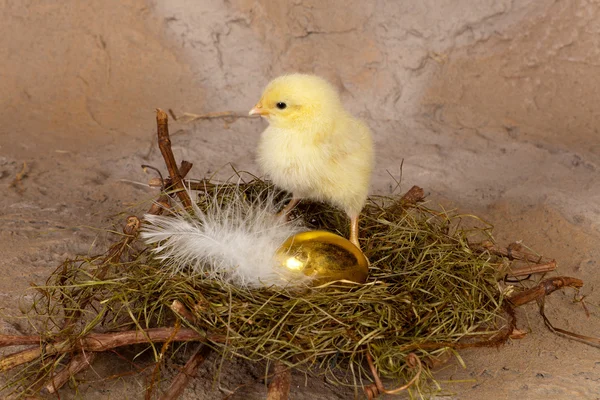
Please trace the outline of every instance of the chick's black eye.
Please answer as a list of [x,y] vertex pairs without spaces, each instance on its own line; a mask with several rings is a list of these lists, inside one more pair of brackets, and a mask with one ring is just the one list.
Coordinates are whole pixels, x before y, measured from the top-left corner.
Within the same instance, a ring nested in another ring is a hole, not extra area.
[[276,105],[277,108],[281,110],[285,109],[287,106],[287,104],[283,102],[278,102]]

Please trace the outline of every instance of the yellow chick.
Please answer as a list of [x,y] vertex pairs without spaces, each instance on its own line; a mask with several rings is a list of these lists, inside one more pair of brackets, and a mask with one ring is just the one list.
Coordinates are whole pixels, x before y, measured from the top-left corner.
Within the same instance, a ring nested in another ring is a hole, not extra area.
[[262,133],[258,149],[258,162],[262,169],[276,185],[292,193],[294,197],[282,212],[286,214],[303,198],[327,202],[344,210],[350,218],[350,241],[358,247],[358,218],[367,198],[373,165],[373,147],[370,129],[362,122],[352,116],[344,109],[337,92],[327,81],[317,76],[301,74],[291,74],[279,77],[268,84],[260,100],[251,111],[249,115],[260,115],[269,121],[269,127]]

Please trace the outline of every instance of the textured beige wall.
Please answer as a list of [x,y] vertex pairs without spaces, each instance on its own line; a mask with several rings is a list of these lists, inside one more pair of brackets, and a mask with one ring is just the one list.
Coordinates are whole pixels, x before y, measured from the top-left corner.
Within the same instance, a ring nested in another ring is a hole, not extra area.
[[46,113],[54,114],[49,119],[61,119],[91,127],[95,125],[126,131],[139,125],[121,114],[140,119],[140,110],[161,103],[198,110],[233,109],[246,110],[264,84],[275,75],[294,70],[320,73],[336,83],[354,110],[370,118],[400,120],[418,107],[423,87],[446,60],[449,50],[487,39],[530,15],[536,15],[545,2],[526,1],[516,8],[511,1],[381,1],[377,2],[317,1],[288,2],[270,1],[203,1],[180,0],[149,3],[139,0],[92,2],[68,1],[43,3],[4,0],[2,10],[4,36],[0,37],[3,85],[2,105],[22,115],[21,106],[31,107],[39,119]]

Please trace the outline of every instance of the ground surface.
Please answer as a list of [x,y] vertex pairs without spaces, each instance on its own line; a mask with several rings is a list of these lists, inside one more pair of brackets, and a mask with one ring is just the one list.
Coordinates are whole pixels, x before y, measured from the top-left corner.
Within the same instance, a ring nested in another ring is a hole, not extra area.
[[[559,263],[559,273],[584,279],[590,318],[572,301],[572,293],[557,293],[550,298],[548,314],[557,326],[591,336],[599,332],[600,198],[600,24],[600,3],[593,1],[510,0],[340,1],[162,1],[131,0],[43,2],[0,0],[0,169],[0,184],[4,199],[0,214],[0,305],[5,315],[15,314],[30,282],[42,282],[64,257],[106,249],[106,240],[100,231],[122,223],[127,213],[140,213],[157,193],[141,184],[149,180],[139,167],[143,163],[163,166],[154,142],[154,107],[196,113],[232,110],[244,115],[257,100],[263,86],[275,75],[288,71],[315,72],[336,83],[348,108],[365,119],[374,131],[378,155],[372,193],[388,194],[402,170],[402,192],[415,183],[425,188],[431,201],[479,215],[494,223],[499,243],[521,240]],[[546,330],[533,305],[519,311],[520,327],[531,332],[526,338],[496,349],[462,352],[466,370],[452,362],[436,375],[455,399],[600,399],[600,350],[556,336]],[[230,174],[228,164],[257,173],[253,150],[265,122],[244,117],[171,124],[176,157],[194,162],[193,177]],[[245,383],[231,398],[264,399],[265,387],[260,382],[264,370],[244,364],[225,364],[226,375],[219,383],[212,380],[218,363],[207,363],[184,395],[185,400],[224,398],[228,392]],[[89,399],[142,398],[143,380],[131,377],[98,383],[92,382],[123,368],[107,356],[100,359],[79,394],[64,389],[60,397]],[[351,399],[353,393],[295,374],[292,399]],[[7,317],[0,322],[0,332],[8,334],[28,333],[28,323]],[[23,170],[23,178],[15,185],[10,185]]]

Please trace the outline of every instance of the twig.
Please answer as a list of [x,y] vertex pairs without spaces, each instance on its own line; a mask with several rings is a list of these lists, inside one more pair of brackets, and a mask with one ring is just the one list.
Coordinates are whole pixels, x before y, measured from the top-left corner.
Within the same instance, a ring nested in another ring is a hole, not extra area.
[[0,360],[0,373],[11,369],[19,365],[35,360],[43,354],[50,356],[59,353],[69,352],[74,346],[66,341],[55,345],[50,345],[46,347],[38,346],[15,353],[9,355]]
[[554,333],[563,335],[567,337],[596,347],[600,347],[600,338],[582,335],[559,328],[553,326],[545,314],[544,308],[545,302],[545,297],[555,291],[563,288],[570,287],[577,289],[583,287],[583,281],[579,279],[570,277],[554,277],[541,282],[535,287],[525,290],[510,297],[509,300],[514,306],[519,306],[537,300],[539,305],[539,311],[548,329]]
[[38,344],[42,341],[41,337],[36,335],[30,336],[3,335],[0,335],[0,347],[33,344]]
[[[159,120],[159,114],[157,109],[157,130],[159,146],[168,169],[169,162],[176,164],[174,156],[171,147],[168,130],[168,120]],[[166,209],[170,208],[169,196],[165,192],[173,186],[173,179],[170,177],[163,179],[158,169],[157,171],[160,177],[159,181],[163,192],[150,208],[147,213],[153,215],[160,215]],[[178,175],[182,181],[194,165],[187,161],[183,160],[178,170]],[[161,136],[166,135],[166,139],[161,146]],[[142,165],[143,168],[147,168],[150,166]],[[189,197],[186,192],[186,196],[189,200]],[[169,171],[171,173],[170,168]]]
[[68,382],[70,378],[79,372],[89,367],[98,353],[92,352],[83,352],[76,355],[69,361],[68,365],[52,377],[51,381],[45,384],[44,389],[46,392],[52,394],[57,392],[64,384]]
[[185,160],[182,160],[179,168],[179,172],[182,179],[189,173],[193,166],[193,163],[189,162]]
[[[173,185],[173,182],[171,176],[164,179],[157,168],[151,167],[156,170],[159,175],[157,182],[153,181],[149,181],[149,186],[154,187],[158,186],[161,187],[161,190],[166,191],[170,190]],[[183,160],[180,165],[178,170],[181,178],[183,180],[193,166],[193,163]],[[146,165],[142,165],[143,168],[150,168],[150,166]]]
[[568,331],[560,328],[554,327],[545,314],[544,308],[545,302],[543,298],[539,302],[539,312],[542,317],[547,328],[554,333],[557,334],[563,335],[567,337],[587,344],[596,347],[600,347],[600,338],[596,337],[587,336]]
[[177,341],[204,341],[209,340],[217,342],[224,341],[220,336],[207,335],[204,333],[200,333],[194,329],[186,328],[180,329],[176,334],[172,334],[175,328],[170,328],[154,328],[137,331],[131,331],[111,333],[99,333],[87,335],[80,340],[76,347],[83,350],[99,352],[126,345],[146,343],[161,343],[168,340]]
[[161,215],[164,210],[170,208],[169,197],[167,194],[163,193],[159,197],[152,205],[147,213],[151,215]]
[[289,398],[289,394],[291,385],[291,371],[289,367],[279,361],[275,361],[274,366],[274,370],[273,379],[269,385],[268,392],[266,400],[286,400]]
[[179,373],[173,380],[168,390],[160,398],[160,400],[175,400],[180,396],[187,385],[188,385],[190,378],[194,377],[195,374],[200,365],[203,363],[210,353],[211,349],[207,345],[201,344]]
[[567,287],[579,288],[583,286],[583,281],[577,278],[565,277],[553,277],[540,282],[537,286],[518,293],[510,297],[509,300],[515,307],[528,303],[535,300],[539,300],[557,290]]
[[123,232],[126,236],[122,240],[111,247],[103,263],[105,266],[101,274],[97,274],[99,279],[103,279],[106,275],[108,263],[109,264],[117,263],[126,247],[134,240],[139,230],[141,223],[139,217],[134,216],[127,217],[125,226],[123,228]]
[[186,186],[191,190],[203,192],[214,188],[218,186],[218,184],[212,183],[207,179],[203,179],[199,181],[186,181]]
[[181,316],[191,323],[194,323],[196,320],[195,316],[189,311],[185,305],[178,300],[174,300],[170,307],[175,313]]
[[192,203],[187,191],[184,188],[181,175],[177,166],[171,147],[171,142],[169,137],[168,124],[168,115],[162,110],[157,108],[157,126],[158,144],[166,164],[171,179],[173,183],[173,187],[177,190],[177,194],[184,207],[189,208]]
[[34,360],[42,355],[45,357],[57,354],[75,351],[84,351],[101,352],[118,347],[135,344],[146,343],[161,343],[168,340],[177,341],[198,341],[202,342],[206,341],[223,342],[224,338],[217,335],[207,335],[190,328],[181,329],[174,335],[174,328],[153,328],[139,331],[131,331],[111,333],[97,333],[87,335],[77,341],[67,340],[55,343],[48,343],[43,346],[38,346],[24,350],[20,352],[9,355],[0,360],[0,372],[6,371],[14,367]]
[[417,372],[409,382],[402,386],[391,390],[386,390],[381,381],[371,355],[367,351],[366,356],[368,364],[374,379],[375,383],[364,388],[365,393],[369,400],[375,399],[377,397],[382,394],[388,394],[393,395],[405,390],[417,382],[422,371],[422,365],[421,361],[417,355],[413,353],[409,353],[406,358],[406,364],[412,368],[418,368]]
[[557,268],[556,262],[557,261],[553,260],[547,263],[543,264],[526,265],[519,267],[511,267],[507,275],[514,277],[523,276],[539,273],[545,273],[553,271]]
[[400,199],[400,204],[405,205],[415,204],[423,201],[424,197],[424,190],[420,187],[415,185],[404,194]]
[[515,246],[509,245],[506,249],[495,245],[489,241],[485,241],[481,243],[471,244],[471,248],[475,251],[484,252],[486,251],[492,254],[497,255],[508,258],[510,260],[521,260],[539,264],[552,262],[553,260],[544,259],[544,257],[536,255],[530,253],[515,249]]
[[[184,186],[190,190],[204,192],[213,189],[219,185],[212,182],[208,179],[196,180],[184,180]],[[170,185],[170,179],[161,180],[160,178],[153,178],[149,181],[148,186],[153,187],[159,187],[164,188]]]
[[174,120],[180,122],[187,123],[192,122],[198,120],[223,119],[244,118],[252,118],[248,115],[238,114],[232,111],[215,112],[211,112],[203,114],[197,114],[184,112],[181,116],[177,117],[172,109],[168,109],[169,113]]
[[394,202],[387,208],[388,212],[393,213],[397,210],[402,210],[415,205],[419,202],[423,201],[424,197],[424,190],[418,186],[415,185],[404,194],[401,198]]
[[[148,164],[142,164],[141,167],[146,174],[148,169],[150,169],[157,173],[159,177],[160,178],[153,178],[156,179],[161,183],[158,186],[162,188],[163,190],[165,185],[162,183],[166,181],[162,175],[160,169]],[[152,186],[157,186],[154,184],[149,182],[149,186],[154,187]]]
[[153,393],[161,368],[163,362],[165,358],[165,354],[173,341],[173,338],[181,328],[181,321],[177,319],[172,333],[168,340],[164,341],[159,354],[158,353],[158,358],[154,366],[154,370],[150,377],[150,383],[147,387],[145,395],[145,400],[151,400],[153,397]]

